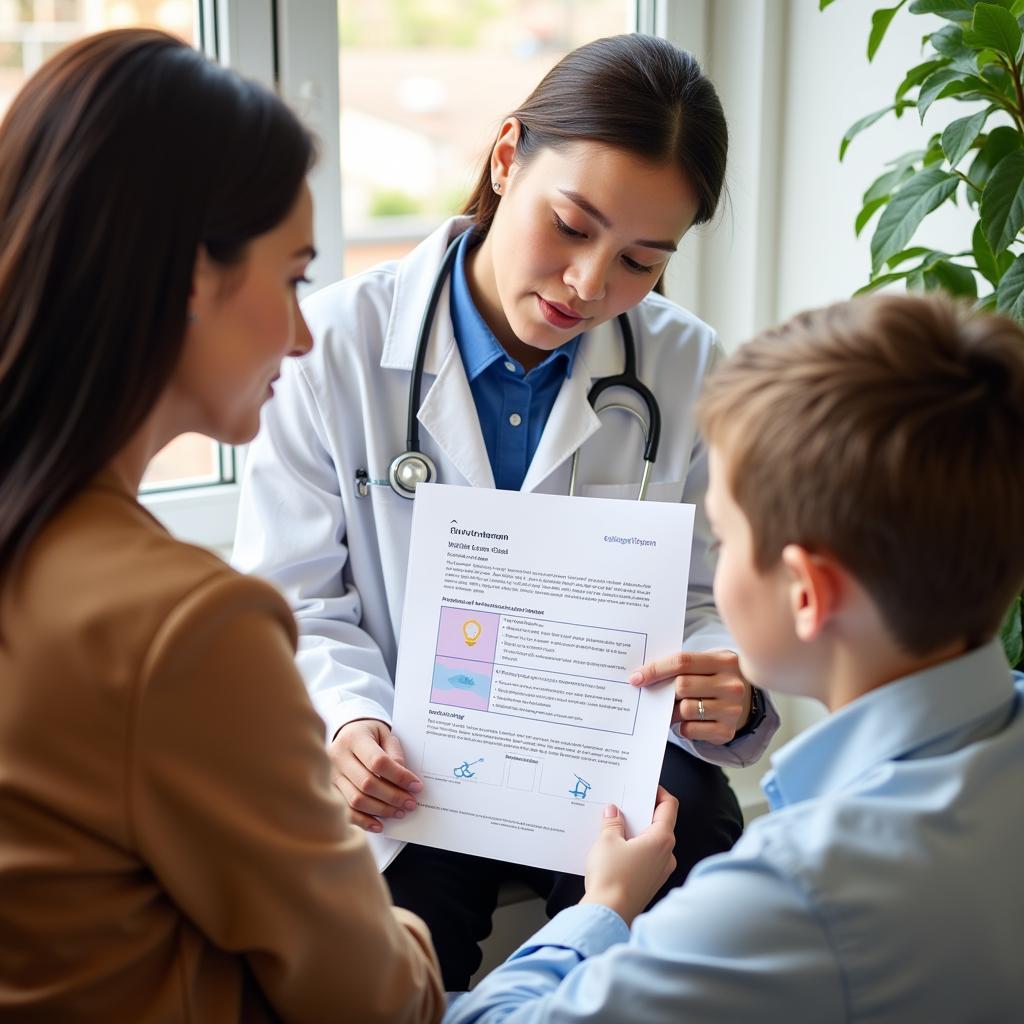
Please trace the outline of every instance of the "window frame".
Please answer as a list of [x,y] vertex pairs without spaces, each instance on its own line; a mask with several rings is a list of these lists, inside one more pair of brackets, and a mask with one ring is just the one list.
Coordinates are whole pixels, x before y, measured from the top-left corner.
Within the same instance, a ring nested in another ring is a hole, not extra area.
[[[319,138],[319,156],[309,179],[314,202],[318,256],[308,270],[316,289],[339,279],[342,262],[338,96],[337,0],[197,0],[200,46],[209,57],[281,93]],[[221,446],[221,467],[234,467],[225,482],[188,486],[169,485],[141,493],[139,499],[177,538],[229,554],[234,539],[240,480],[247,448]]]

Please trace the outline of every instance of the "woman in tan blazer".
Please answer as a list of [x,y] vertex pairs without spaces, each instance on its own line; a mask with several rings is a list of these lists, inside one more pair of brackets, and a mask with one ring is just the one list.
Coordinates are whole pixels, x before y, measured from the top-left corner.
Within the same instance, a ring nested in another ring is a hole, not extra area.
[[229,444],[252,439],[282,360],[312,346],[294,294],[312,254],[311,199],[305,181],[313,147],[307,133],[278,99],[162,33],[129,30],[95,35],[59,53],[26,84],[0,128],[0,1018],[21,1021],[425,1021],[440,1018],[444,999],[429,935],[418,919],[393,907],[364,840],[330,781],[321,725],[292,662],[297,634],[287,605],[269,585],[237,575],[211,553],[176,541],[135,501],[136,490],[150,456],[183,431],[198,431]]

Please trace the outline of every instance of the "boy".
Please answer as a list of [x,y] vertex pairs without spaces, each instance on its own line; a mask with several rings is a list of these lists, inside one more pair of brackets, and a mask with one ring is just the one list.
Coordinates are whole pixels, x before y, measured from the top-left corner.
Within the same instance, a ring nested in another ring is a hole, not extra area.
[[[817,698],[833,713],[778,752],[764,784],[773,813],[754,822],[732,851],[703,861],[685,884],[626,930],[663,873],[669,804],[660,803],[650,830],[627,842],[614,808],[588,862],[586,904],[564,911],[450,1011],[451,1022],[486,1021],[880,1021],[1005,1021],[1020,1018],[1024,1004],[1024,812],[1024,678],[1011,674],[995,634],[1024,577],[1024,332],[1005,319],[971,313],[940,296],[894,295],[859,299],[803,315],[747,344],[711,381],[701,403],[701,426],[712,452],[707,510],[720,545],[714,591],[722,617],[740,646],[742,671],[757,686]],[[637,673],[639,686],[662,673],[652,664]],[[688,681],[684,671],[675,685],[684,698]]]

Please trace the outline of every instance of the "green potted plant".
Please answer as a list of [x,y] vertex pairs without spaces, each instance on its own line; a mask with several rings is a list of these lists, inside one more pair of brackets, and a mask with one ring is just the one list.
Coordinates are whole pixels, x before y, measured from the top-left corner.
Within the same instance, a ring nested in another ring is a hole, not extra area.
[[[1024,325],[1024,14],[1024,0],[900,0],[895,5],[873,11],[866,58],[872,61],[894,17],[905,7],[910,15],[936,15],[946,23],[923,34],[922,59],[908,70],[896,87],[892,103],[859,119],[845,133],[838,148],[841,162],[854,137],[887,115],[900,116],[913,109],[922,120],[933,105],[948,100],[941,109],[950,113],[942,130],[933,134],[922,149],[907,152],[887,162],[883,173],[868,187],[854,225],[857,236],[873,221],[870,279],[858,292],[870,291],[901,281],[910,289],[942,289],[975,302],[980,308],[996,309]],[[922,222],[939,207],[948,202],[963,204],[973,212],[971,235],[960,252],[945,252],[911,243]],[[1004,622],[1002,638],[1011,666],[1024,666],[1021,596],[1017,597]],[[820,11],[836,0],[819,0]]]

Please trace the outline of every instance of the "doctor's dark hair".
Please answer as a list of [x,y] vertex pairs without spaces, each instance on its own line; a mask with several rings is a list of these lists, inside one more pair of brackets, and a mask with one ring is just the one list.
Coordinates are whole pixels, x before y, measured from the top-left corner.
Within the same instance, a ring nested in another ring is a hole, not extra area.
[[0,569],[8,569],[46,522],[132,438],[168,383],[182,350],[194,266],[201,246],[221,265],[241,264],[249,241],[278,225],[293,208],[314,156],[313,138],[279,98],[263,87],[217,65],[180,40],[155,30],[127,29],[92,35],[57,53],[24,85],[0,126]]
[[[694,189],[698,203],[694,224],[705,223],[713,218],[723,190],[728,148],[728,127],[717,92],[692,55],[661,38],[636,33],[598,39],[567,54],[547,74],[521,106],[509,114],[521,123],[515,161],[523,167],[540,149],[557,149],[579,141],[597,142],[627,151],[652,162],[676,164]],[[462,212],[471,216],[480,233],[488,232],[500,199],[492,188],[489,149],[478,181]]]

